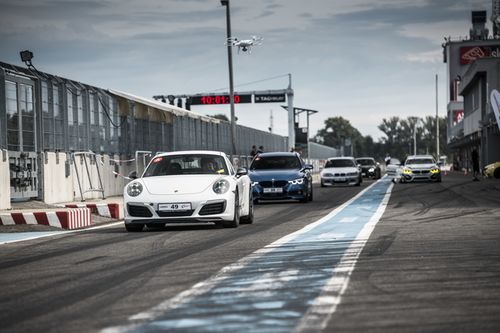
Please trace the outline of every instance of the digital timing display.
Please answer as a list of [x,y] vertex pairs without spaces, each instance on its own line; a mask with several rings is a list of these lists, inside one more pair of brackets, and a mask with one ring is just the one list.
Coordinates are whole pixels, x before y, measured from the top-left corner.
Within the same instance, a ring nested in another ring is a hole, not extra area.
[[[190,101],[190,105],[211,105],[226,104],[230,104],[230,95],[198,95],[196,96],[191,96]],[[234,104],[245,103],[252,103],[252,94],[244,94],[240,95],[235,93],[234,98]]]

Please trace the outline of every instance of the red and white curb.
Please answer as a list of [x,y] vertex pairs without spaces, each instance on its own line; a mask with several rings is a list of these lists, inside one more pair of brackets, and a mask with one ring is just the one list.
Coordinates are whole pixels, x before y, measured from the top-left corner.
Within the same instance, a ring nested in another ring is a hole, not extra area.
[[62,206],[69,208],[90,208],[94,214],[101,216],[119,219],[119,213],[120,211],[119,204],[115,203],[80,203],[76,204],[65,204]]
[[39,224],[57,227],[69,230],[90,226],[92,224],[91,213],[91,209],[87,208],[75,208],[73,209],[60,210],[44,212],[20,212],[0,213],[0,225],[32,224]]

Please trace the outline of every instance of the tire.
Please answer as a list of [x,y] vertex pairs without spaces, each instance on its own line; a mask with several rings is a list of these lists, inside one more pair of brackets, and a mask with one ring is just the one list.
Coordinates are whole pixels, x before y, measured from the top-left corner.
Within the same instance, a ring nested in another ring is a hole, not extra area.
[[139,232],[143,230],[144,226],[144,224],[129,224],[125,223],[125,227],[128,232]]
[[240,210],[239,203],[239,198],[238,189],[236,189],[235,198],[234,211],[234,215],[233,220],[229,221],[224,221],[223,223],[223,227],[228,228],[237,228],[240,222],[240,215],[239,208]]
[[308,201],[313,201],[313,188],[311,183],[311,185],[310,192],[308,196]]
[[254,219],[254,202],[252,193],[250,190],[249,199],[249,213],[247,216],[241,217],[240,222],[240,223],[251,224],[253,223]]
[[319,186],[323,187],[327,187],[326,186],[323,182],[324,181],[321,181],[321,185]]
[[494,178],[500,179],[500,167],[498,167],[494,170],[493,174]]

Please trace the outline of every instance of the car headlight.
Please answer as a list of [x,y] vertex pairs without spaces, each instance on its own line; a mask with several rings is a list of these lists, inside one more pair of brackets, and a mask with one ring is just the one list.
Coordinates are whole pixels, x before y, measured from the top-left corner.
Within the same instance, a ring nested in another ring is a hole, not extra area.
[[440,171],[440,169],[438,168],[433,168],[429,171],[431,171],[431,173],[439,173]]
[[131,182],[127,187],[127,194],[132,197],[135,197],[141,194],[143,190],[143,187],[141,183],[137,182]]
[[410,169],[403,169],[403,173],[406,174],[412,174],[412,170]]
[[224,179],[220,179],[213,184],[213,191],[217,194],[223,194],[227,192],[230,188],[230,185],[228,181]]
[[373,172],[376,170],[372,167],[370,168],[369,168],[368,172]]
[[251,185],[253,187],[259,184],[259,182],[252,182]]
[[300,185],[304,183],[304,179],[302,178],[298,178],[300,179],[297,179],[289,181],[287,182],[293,185]]

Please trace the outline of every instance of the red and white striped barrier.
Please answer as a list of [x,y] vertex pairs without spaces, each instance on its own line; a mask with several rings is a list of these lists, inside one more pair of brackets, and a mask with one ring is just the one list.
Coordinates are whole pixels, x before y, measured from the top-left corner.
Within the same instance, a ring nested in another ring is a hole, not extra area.
[[92,211],[92,213],[101,216],[119,219],[119,204],[115,203],[78,203],[76,204],[65,204],[64,207],[71,208],[90,208]]
[[0,213],[0,225],[31,224],[39,224],[57,227],[70,230],[90,226],[92,223],[91,214],[91,210],[87,208],[76,208],[74,209],[70,209],[42,212],[20,212]]

